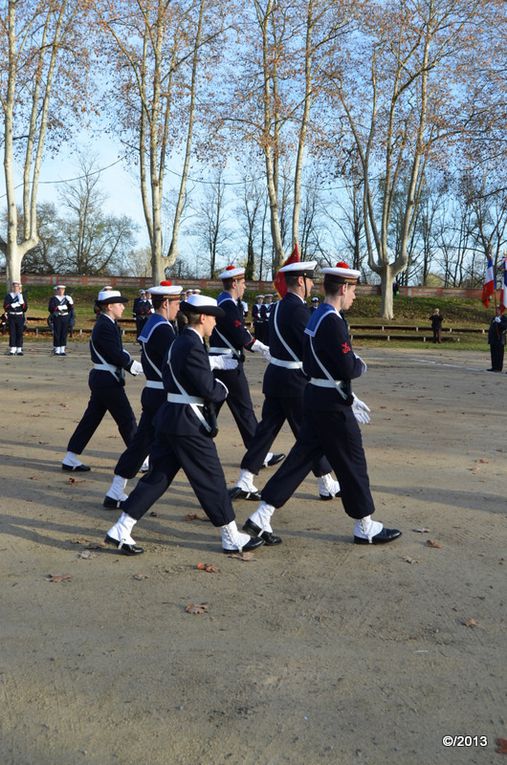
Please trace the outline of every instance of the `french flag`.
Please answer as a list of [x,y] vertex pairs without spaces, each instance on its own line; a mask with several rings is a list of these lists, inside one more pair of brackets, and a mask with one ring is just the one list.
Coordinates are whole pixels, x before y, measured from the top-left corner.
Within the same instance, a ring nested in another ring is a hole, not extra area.
[[486,271],[485,282],[483,286],[481,300],[485,307],[489,307],[490,299],[495,291],[495,284],[493,264],[491,257],[487,257],[487,267]]
[[500,308],[502,315],[506,309],[507,311],[507,255],[504,255],[503,264],[503,279],[502,296],[500,302]]

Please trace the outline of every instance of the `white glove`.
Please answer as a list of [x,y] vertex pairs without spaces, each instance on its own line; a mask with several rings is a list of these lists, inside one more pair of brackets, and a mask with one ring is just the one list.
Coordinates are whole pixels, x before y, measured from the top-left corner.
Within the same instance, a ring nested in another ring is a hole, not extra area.
[[496,323],[500,323],[501,321],[501,317],[497,316],[494,319],[494,320]]
[[356,354],[354,354],[356,359],[359,360],[362,366],[361,374],[363,374],[367,372],[367,365],[361,357]]
[[261,354],[263,358],[269,362],[271,360],[271,356],[269,350],[269,346],[266,345],[258,340],[255,341],[250,348],[253,352]]
[[234,358],[224,355],[218,356],[209,356],[209,362],[211,370],[227,370],[236,369],[238,365],[238,360]]
[[128,371],[134,376],[136,376],[142,373],[143,373],[143,368],[141,363],[135,360],[133,360],[130,367]]
[[353,399],[352,410],[355,417],[357,421],[361,424],[367,424],[370,422],[370,418],[369,414],[371,410],[369,407],[354,394],[353,395]]

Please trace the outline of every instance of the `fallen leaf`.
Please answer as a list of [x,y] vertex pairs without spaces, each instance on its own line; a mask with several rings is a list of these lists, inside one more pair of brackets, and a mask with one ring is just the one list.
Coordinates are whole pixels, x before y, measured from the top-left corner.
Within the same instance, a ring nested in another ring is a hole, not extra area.
[[204,571],[208,573],[219,573],[219,568],[211,564],[208,564],[200,562],[196,565],[197,570]]
[[147,575],[139,574],[134,574],[132,578],[133,578],[136,580],[143,580],[148,578],[148,576]]
[[51,582],[52,583],[58,583],[62,582],[71,581],[72,577],[68,574],[63,574],[61,575],[49,575],[46,577],[47,581]]
[[229,558],[236,558],[243,561],[250,561],[255,560],[255,556],[253,552],[243,552],[241,553],[237,552],[233,552],[228,555]]
[[195,520],[204,521],[208,521],[210,520],[206,517],[208,516],[199,515],[196,513],[188,513],[183,519],[190,522]]
[[192,614],[203,614],[208,613],[208,603],[193,604],[195,603],[189,603],[185,608],[185,612]]
[[90,559],[96,557],[96,554],[92,552],[88,549],[89,550],[85,550],[80,553],[78,553],[77,557],[83,559]]
[[29,480],[38,480],[40,479],[36,476],[31,476],[30,475]]
[[415,532],[420,533],[427,533],[431,530],[430,529],[425,527],[420,527],[422,528],[415,528],[411,529]]
[[158,513],[154,511],[152,511],[149,513],[150,517],[158,517]]
[[463,626],[469,627],[472,628],[478,626],[478,622],[475,618],[469,617],[461,622]]
[[75,539],[71,539],[68,541],[72,544],[81,544],[85,545],[89,543],[89,540],[82,538],[73,538]]
[[406,562],[410,564],[414,564],[419,562],[415,559],[409,557],[405,557],[404,560]]
[[489,463],[489,460],[481,458],[478,460],[479,462],[480,463],[486,464]]
[[69,477],[66,482],[67,483],[73,485],[71,484],[76,484],[81,483],[85,481],[85,479],[77,479],[73,477]]
[[426,546],[430,547],[431,548],[440,549],[442,548],[442,544],[435,540],[429,539],[426,542]]
[[503,738],[497,738],[496,737],[495,742],[497,746],[496,753],[505,754],[507,754],[507,739]]

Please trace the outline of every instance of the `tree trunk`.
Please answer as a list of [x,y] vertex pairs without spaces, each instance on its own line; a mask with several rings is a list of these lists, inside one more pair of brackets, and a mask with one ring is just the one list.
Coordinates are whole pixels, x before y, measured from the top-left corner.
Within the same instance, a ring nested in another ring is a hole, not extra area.
[[393,282],[396,275],[393,271],[392,265],[385,265],[380,273],[381,281],[381,302],[380,311],[381,317],[388,320],[392,320],[394,318],[393,295]]

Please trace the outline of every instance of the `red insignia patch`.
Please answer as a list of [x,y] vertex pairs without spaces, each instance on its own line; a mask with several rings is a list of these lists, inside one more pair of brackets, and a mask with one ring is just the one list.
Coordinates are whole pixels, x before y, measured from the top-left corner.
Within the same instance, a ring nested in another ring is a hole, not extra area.
[[235,320],[234,322],[234,326],[237,328],[241,326],[242,326],[242,322],[239,320]]
[[347,341],[341,344],[342,353],[346,354],[347,353],[351,351],[351,348]]

